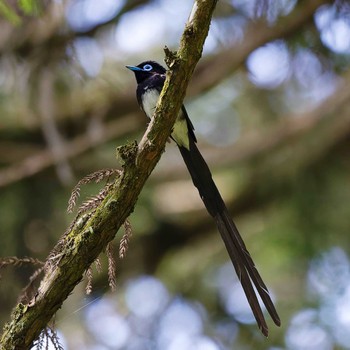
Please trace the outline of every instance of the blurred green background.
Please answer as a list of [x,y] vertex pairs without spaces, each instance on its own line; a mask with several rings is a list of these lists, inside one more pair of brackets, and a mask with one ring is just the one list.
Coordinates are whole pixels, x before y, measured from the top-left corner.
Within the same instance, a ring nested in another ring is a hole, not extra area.
[[[268,317],[270,336],[266,340],[257,328],[215,225],[205,210],[176,147],[171,142],[145,187],[132,216],[133,235],[126,258],[117,263],[118,290],[112,294],[108,286],[107,259],[102,255],[103,271],[99,274],[95,269],[92,295],[85,296],[85,280],[75,290],[56,317],[56,328],[65,349],[150,349],[173,350],[260,349],[321,350],[350,348],[350,265],[349,261],[350,195],[350,6],[347,1],[223,0],[218,3],[203,55],[187,92],[186,107],[195,127],[199,146],[212,171],[216,182],[274,299],[282,321],[282,328],[276,328]],[[0,256],[30,256],[44,260],[74,217],[66,213],[67,202],[72,189],[79,179],[99,169],[120,167],[115,155],[116,147],[141,137],[147,123],[136,102],[134,76],[124,67],[150,59],[162,62],[164,44],[175,50],[192,6],[192,1],[150,0],[100,0],[42,1],[3,1],[0,12]],[[1,269],[0,294],[0,321],[6,322],[21,290],[27,283],[34,267]],[[101,185],[83,186],[82,199],[98,194]],[[118,248],[119,231],[115,244]]]

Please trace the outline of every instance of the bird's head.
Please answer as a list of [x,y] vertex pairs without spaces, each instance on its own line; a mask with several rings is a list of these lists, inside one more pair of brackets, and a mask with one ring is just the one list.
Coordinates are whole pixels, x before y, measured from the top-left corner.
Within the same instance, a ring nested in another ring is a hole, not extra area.
[[137,82],[137,83],[141,83],[143,81],[147,79],[151,76],[155,74],[165,74],[166,70],[163,66],[158,63],[154,61],[145,61],[136,66],[131,66],[127,65],[126,67],[134,72]]

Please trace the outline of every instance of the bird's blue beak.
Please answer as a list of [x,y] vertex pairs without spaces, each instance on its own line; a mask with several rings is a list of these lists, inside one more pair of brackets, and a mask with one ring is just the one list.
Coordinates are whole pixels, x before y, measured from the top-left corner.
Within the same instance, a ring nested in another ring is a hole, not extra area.
[[130,69],[128,70],[137,71],[144,71],[142,69],[136,66],[134,66],[126,65],[126,68]]

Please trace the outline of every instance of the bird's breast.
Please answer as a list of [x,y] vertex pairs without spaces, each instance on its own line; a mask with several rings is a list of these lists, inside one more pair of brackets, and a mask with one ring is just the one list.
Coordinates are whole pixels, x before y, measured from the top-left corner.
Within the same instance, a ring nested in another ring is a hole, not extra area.
[[155,89],[146,89],[142,96],[142,108],[147,116],[147,117],[152,118],[153,115],[160,95],[158,91]]
[[[179,114],[173,128],[172,134],[171,135],[172,137],[178,145],[189,149],[189,144],[188,127],[187,122],[180,109]],[[142,108],[146,115],[151,119],[153,115],[160,95],[157,89],[146,89],[142,96]]]

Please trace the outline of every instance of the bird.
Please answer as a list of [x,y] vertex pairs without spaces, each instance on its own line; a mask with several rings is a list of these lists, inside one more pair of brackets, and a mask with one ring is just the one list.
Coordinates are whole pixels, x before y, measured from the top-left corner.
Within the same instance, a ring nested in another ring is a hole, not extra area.
[[[194,127],[183,104],[177,117],[171,133],[171,138],[177,145],[192,179],[193,183],[197,189],[202,200],[208,212],[214,219],[238,277],[240,281],[258,326],[264,336],[268,337],[268,327],[261,307],[258,300],[256,292],[259,294],[261,299],[275,324],[280,327],[281,322],[267,288],[261,277],[231,216],[214,181],[210,170],[206,162],[200,152],[197,146],[197,140],[194,131]],[[154,61],[149,60],[141,63],[135,66],[127,65],[126,67],[134,73],[137,84],[136,95],[139,106],[149,119],[152,118],[166,78],[166,69],[160,64]]]

